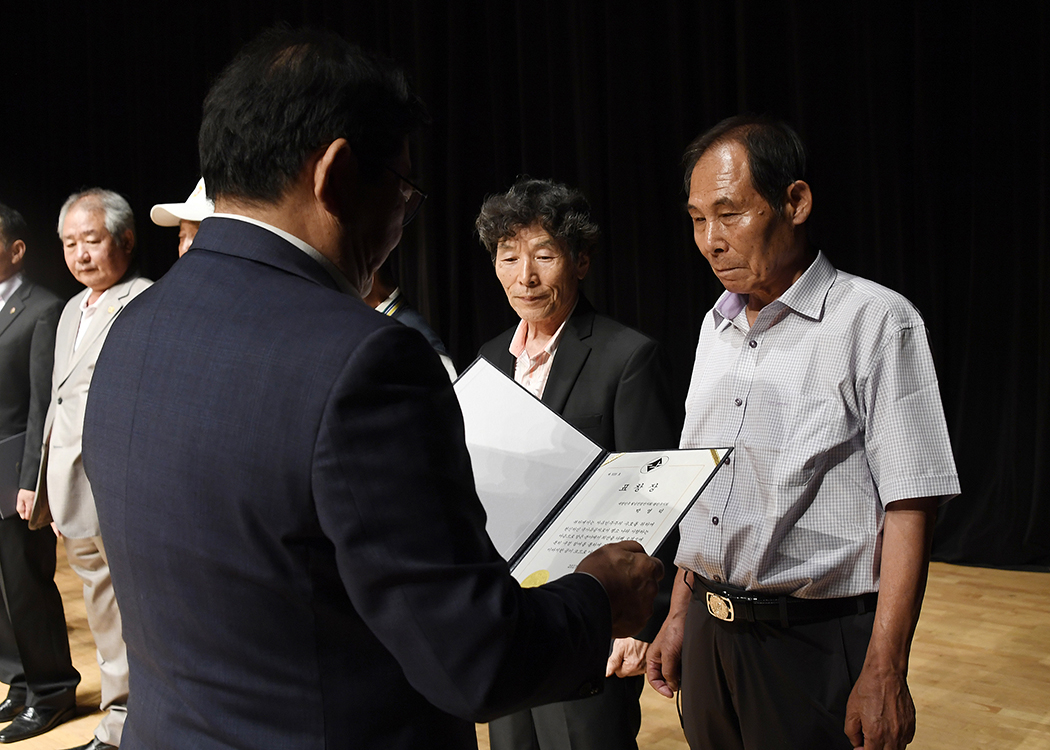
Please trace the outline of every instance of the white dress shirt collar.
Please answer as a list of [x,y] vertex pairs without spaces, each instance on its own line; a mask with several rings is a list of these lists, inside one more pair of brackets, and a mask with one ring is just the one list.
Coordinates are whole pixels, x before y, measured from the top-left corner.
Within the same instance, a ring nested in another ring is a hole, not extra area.
[[263,228],[277,235],[305,253],[322,266],[333,279],[342,292],[360,298],[358,290],[353,287],[338,267],[316,249],[301,239],[277,227],[253,218],[238,214],[220,213],[214,213],[214,217],[238,220]]
[[403,305],[403,296],[399,287],[396,287],[386,299],[379,305],[375,309],[381,313],[388,316],[393,316],[396,311]]
[[74,353],[80,345],[93,318],[97,313],[100,308],[103,301],[108,295],[109,289],[105,290],[93,303],[89,304],[88,301],[93,290],[89,288],[83,293],[79,306],[81,315],[78,329],[74,344]]
[[21,285],[23,280],[23,276],[22,272],[18,272],[6,280],[0,283],[0,306],[2,306],[14,293]]

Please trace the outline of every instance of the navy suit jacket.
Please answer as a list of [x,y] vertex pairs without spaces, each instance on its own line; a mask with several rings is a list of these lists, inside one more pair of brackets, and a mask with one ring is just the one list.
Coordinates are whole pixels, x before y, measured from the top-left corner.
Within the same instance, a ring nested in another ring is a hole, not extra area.
[[132,302],[116,320],[96,366],[85,423],[84,463],[93,487],[129,651],[131,692],[122,748],[474,748],[474,723],[524,706],[594,691],[601,680],[610,634],[609,601],[595,579],[575,574],[538,589],[519,589],[484,531],[485,516],[475,492],[458,403],[435,353],[419,334],[339,291],[317,262],[270,231],[238,220],[215,217],[204,220],[193,247],[164,278]]

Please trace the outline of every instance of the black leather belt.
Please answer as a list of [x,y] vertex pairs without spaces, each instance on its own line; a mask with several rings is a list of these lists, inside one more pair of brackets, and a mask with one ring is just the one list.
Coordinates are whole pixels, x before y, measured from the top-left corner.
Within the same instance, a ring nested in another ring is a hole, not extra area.
[[755,596],[745,590],[708,580],[693,574],[693,598],[704,603],[710,616],[725,621],[775,621],[785,628],[790,625],[827,620],[842,616],[862,614],[874,611],[877,605],[878,592],[843,598],[823,599],[803,599],[790,596],[768,597]]

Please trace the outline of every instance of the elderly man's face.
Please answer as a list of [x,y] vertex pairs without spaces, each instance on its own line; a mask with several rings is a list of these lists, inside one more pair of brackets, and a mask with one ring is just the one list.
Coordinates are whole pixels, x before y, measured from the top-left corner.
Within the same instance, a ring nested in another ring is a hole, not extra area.
[[577,297],[579,283],[585,276],[589,267],[589,257],[581,254],[575,263],[563,243],[552,237],[537,223],[520,230],[512,237],[502,239],[497,246],[495,262],[496,273],[505,290],[510,304],[520,318],[529,323],[554,320],[560,323],[568,314]]
[[100,205],[88,199],[80,201],[67,211],[61,233],[66,264],[72,274],[78,281],[96,292],[102,292],[114,285],[123,277],[130,263],[132,244],[130,232],[119,241],[111,235],[105,225],[105,211]]
[[797,241],[794,222],[790,217],[793,207],[787,206],[784,213],[776,213],[752,185],[745,149],[740,143],[730,142],[714,146],[701,157],[692,173],[687,211],[693,222],[694,240],[725,288],[731,292],[756,296],[764,304],[776,298],[794,281],[805,253],[805,246]]

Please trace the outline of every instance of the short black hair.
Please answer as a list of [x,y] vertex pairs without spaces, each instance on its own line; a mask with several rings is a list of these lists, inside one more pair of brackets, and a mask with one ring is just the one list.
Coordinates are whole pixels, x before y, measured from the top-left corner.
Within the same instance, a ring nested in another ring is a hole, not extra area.
[[539,223],[550,236],[565,243],[574,262],[583,254],[593,254],[601,231],[590,218],[590,207],[582,192],[560,183],[521,176],[507,192],[488,196],[484,202],[475,223],[480,241],[489,252],[494,263],[499,242],[515,235],[520,230]]
[[279,200],[304,166],[310,155],[338,138],[346,138],[360,163],[377,166],[399,154],[406,136],[430,120],[420,99],[410,90],[405,74],[391,63],[370,55],[333,33],[321,30],[278,27],[268,30],[245,47],[220,75],[205,99],[199,141],[201,168],[209,198],[225,196],[252,203],[272,203]]
[[0,242],[5,246],[17,240],[25,240],[27,229],[27,225],[22,215],[16,210],[0,202]]
[[723,120],[699,136],[688,146],[683,157],[685,192],[689,194],[691,177],[697,163],[711,147],[729,142],[736,142],[743,146],[747,154],[749,171],[752,184],[756,190],[777,213],[781,212],[785,206],[786,188],[797,180],[805,180],[807,156],[805,146],[796,132],[786,123],[763,116],[739,115]]

